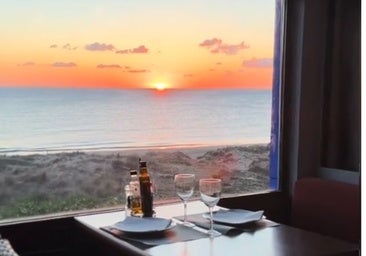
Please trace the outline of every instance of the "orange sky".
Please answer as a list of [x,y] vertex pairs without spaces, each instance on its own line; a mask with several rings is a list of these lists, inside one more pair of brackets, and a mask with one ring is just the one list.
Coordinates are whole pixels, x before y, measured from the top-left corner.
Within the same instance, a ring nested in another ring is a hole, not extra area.
[[140,1],[124,0],[92,1],[49,1],[35,0],[24,2],[20,0],[6,0],[0,7],[0,29],[2,33],[0,44],[0,86],[101,87],[126,88],[154,88],[157,83],[162,83],[168,88],[271,88],[274,26],[274,0],[233,0],[229,2],[223,0],[179,1],[158,0],[153,2],[148,0]]

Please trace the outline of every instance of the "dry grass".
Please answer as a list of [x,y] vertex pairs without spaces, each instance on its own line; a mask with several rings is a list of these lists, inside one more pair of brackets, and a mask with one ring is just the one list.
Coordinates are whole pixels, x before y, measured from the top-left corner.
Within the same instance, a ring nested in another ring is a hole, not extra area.
[[[176,197],[174,189],[173,180],[175,174],[184,172],[196,174],[197,179],[204,177],[221,177],[224,185],[224,194],[233,194],[268,189],[269,149],[268,145],[251,145],[249,146],[237,146],[218,148],[209,150],[205,149],[177,150],[160,150],[135,152],[126,151],[103,153],[86,153],[80,152],[38,155],[18,156],[0,156],[0,219],[12,214],[17,216],[39,214],[55,211],[75,209],[75,203],[79,208],[96,207],[117,204],[123,204],[122,187],[129,182],[129,169],[136,169],[139,157],[148,162],[148,167],[151,177],[157,188],[156,200]],[[23,205],[23,213],[15,210],[19,205]],[[24,210],[27,206],[30,210]]]

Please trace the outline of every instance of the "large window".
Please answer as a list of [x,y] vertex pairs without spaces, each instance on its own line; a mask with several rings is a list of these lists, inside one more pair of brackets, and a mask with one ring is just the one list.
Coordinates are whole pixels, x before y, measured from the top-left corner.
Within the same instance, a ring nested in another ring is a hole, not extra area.
[[177,199],[173,185],[174,173],[195,173],[197,177],[220,177],[224,184],[223,196],[228,196],[271,189],[270,174],[271,126],[278,110],[272,108],[272,98],[278,103],[278,94],[272,92],[274,72],[280,73],[273,67],[275,36],[276,2],[272,0],[159,1],[43,1],[39,0],[23,1],[5,0],[0,7],[0,26],[2,33],[0,68],[0,219],[109,207],[122,206],[124,202],[122,187],[129,182],[129,171],[137,168],[139,158],[147,161],[149,171],[156,188],[155,201]]

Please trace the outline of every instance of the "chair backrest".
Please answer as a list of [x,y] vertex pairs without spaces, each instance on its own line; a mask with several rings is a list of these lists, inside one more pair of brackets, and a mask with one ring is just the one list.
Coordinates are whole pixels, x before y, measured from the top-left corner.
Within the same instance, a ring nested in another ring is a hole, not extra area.
[[361,227],[361,203],[360,186],[334,181],[317,178],[303,178],[296,182],[292,200],[291,215],[291,222],[293,226],[350,241],[360,243]]

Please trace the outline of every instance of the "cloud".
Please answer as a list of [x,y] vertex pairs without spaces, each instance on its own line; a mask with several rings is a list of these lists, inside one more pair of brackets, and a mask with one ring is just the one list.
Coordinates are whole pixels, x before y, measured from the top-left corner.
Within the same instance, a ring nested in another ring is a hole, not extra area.
[[240,50],[247,49],[249,48],[249,45],[245,44],[245,42],[244,41],[238,44],[230,44],[224,43],[221,39],[215,38],[211,38],[213,39],[207,39],[200,43],[199,46],[208,49],[211,53],[216,54],[220,53],[228,55],[234,55],[238,54]]
[[131,69],[127,72],[134,73],[146,73],[151,71],[144,69],[143,69]]
[[[71,44],[67,43],[62,46],[62,47],[60,46],[61,49],[66,50],[75,50],[79,47],[75,46],[71,46]],[[48,47],[50,48],[58,48],[58,45],[57,44],[53,44]]]
[[75,63],[71,62],[65,63],[67,62],[54,62],[53,64],[52,62],[52,67],[76,67],[77,65]]
[[148,51],[148,50],[144,45],[140,45],[140,46],[131,50],[130,49],[130,53],[147,53]]
[[212,49],[211,48],[211,53],[222,53],[228,55],[234,55],[238,53],[241,50],[249,48],[250,47],[243,42],[240,43],[236,45],[223,44],[219,45],[216,47]]
[[18,64],[18,66],[26,67],[27,66],[35,66],[36,64],[34,62],[30,61],[29,62],[21,63],[23,64]]
[[194,77],[194,74],[190,74],[192,73],[188,74],[184,74],[184,77]]
[[98,66],[97,64],[97,68],[121,68],[121,66],[117,64],[111,64],[107,65],[103,64],[99,64]]
[[62,47],[62,48],[66,50],[76,50],[77,48],[78,47],[73,47],[68,43],[66,44]]
[[108,44],[95,42],[95,43],[85,45],[85,49],[91,51],[111,51],[115,50],[115,48],[112,44]]
[[141,45],[137,47],[136,48],[120,50],[116,51],[117,54],[127,54],[144,53],[148,53],[149,49],[144,46],[145,45]]
[[128,54],[129,52],[129,50],[127,49],[123,50],[119,50],[114,53],[118,54]]
[[216,62],[216,65],[222,65],[222,63],[220,62]]
[[66,44],[63,46],[63,50],[64,49],[70,50],[71,49],[71,45],[70,44]]
[[273,59],[271,58],[262,58],[256,59],[258,58],[253,58],[249,60],[244,60],[242,64],[244,67],[257,68],[269,68],[273,67]]
[[217,45],[221,45],[222,44],[222,40],[220,39],[215,38],[211,39],[207,39],[203,41],[203,42],[199,44],[199,46],[204,47],[205,47],[209,48]]

